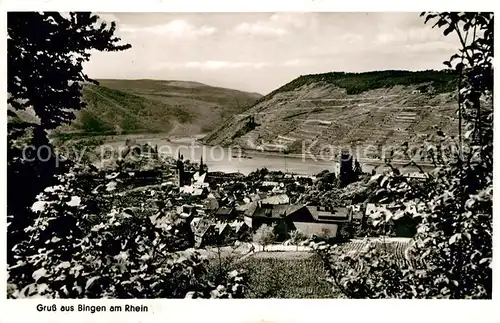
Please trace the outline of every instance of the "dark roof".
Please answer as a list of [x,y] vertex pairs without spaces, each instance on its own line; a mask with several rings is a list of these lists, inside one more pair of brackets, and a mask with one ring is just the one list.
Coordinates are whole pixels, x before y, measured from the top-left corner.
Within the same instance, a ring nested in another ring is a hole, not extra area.
[[330,221],[339,222],[348,221],[349,219],[349,208],[345,207],[338,207],[330,211],[318,210],[318,206],[306,206],[309,211],[313,216],[316,221],[321,221],[332,222]]
[[[298,204],[290,205],[263,205],[258,202],[252,202],[248,204],[244,215],[255,218],[269,218],[282,219],[291,216],[296,212],[302,210],[309,213],[313,219],[309,220],[302,219],[302,221],[308,222],[325,223],[338,223],[350,221],[352,211],[346,207],[338,207],[331,211],[326,211],[318,210],[317,206],[306,206]],[[292,220],[295,222],[301,220]]]
[[300,205],[273,205],[266,207],[258,206],[253,214],[253,217],[270,218],[283,218],[291,214],[304,206]]
[[215,214],[218,215],[229,215],[234,212],[234,208],[230,207],[220,207],[216,212]]

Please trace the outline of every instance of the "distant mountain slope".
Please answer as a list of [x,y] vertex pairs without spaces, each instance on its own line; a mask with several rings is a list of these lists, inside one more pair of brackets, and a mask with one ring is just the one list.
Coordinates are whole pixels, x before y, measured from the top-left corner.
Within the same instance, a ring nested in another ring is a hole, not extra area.
[[[258,100],[254,105],[240,114],[233,116],[203,139],[207,144],[228,146],[237,145],[247,149],[256,149],[268,151],[287,151],[291,153],[301,153],[304,147],[313,154],[320,154],[325,147],[379,147],[391,145],[397,146],[406,141],[410,143],[421,141],[428,134],[435,133],[435,126],[446,132],[453,134],[457,132],[455,116],[456,104],[456,83],[454,74],[444,71],[424,71],[420,72],[398,71],[382,71],[363,73],[330,73],[301,76]],[[313,143],[317,143],[310,149]]]
[[83,98],[88,104],[87,108],[77,112],[77,119],[69,126],[60,127],[59,132],[73,132],[90,134],[147,132],[168,132],[180,135],[191,135],[210,131],[226,118],[243,111],[262,96],[257,93],[249,93],[236,90],[210,86],[201,83],[180,81],[139,80],[124,80],[104,79],[99,81],[100,85],[86,85],[83,90]]

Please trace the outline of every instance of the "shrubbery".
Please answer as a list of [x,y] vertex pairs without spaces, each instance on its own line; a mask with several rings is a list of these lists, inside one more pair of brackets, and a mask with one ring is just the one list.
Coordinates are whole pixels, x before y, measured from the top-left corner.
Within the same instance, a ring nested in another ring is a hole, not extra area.
[[266,246],[271,244],[275,242],[277,237],[277,235],[275,231],[275,226],[268,226],[267,224],[263,224],[256,230],[253,236],[253,241],[262,245],[264,251]]
[[[83,83],[97,83],[82,72],[82,63],[89,60],[91,51],[121,51],[131,47],[127,44],[119,44],[120,39],[114,35],[117,25],[98,22],[99,17],[87,12],[62,14],[55,12],[9,12],[8,17],[8,90],[9,94],[8,153],[8,298],[36,297],[57,298],[112,298],[211,297],[241,297],[244,292],[244,277],[238,272],[221,272],[217,285],[211,283],[206,277],[206,260],[201,251],[192,249],[187,220],[171,217],[159,206],[150,205],[146,208],[133,209],[130,204],[136,203],[142,206],[151,202],[147,195],[130,190],[137,186],[137,174],[147,172],[158,175],[149,165],[129,165],[125,162],[100,171],[89,165],[83,168],[68,160],[59,164],[61,157],[48,139],[47,132],[75,119],[74,111],[87,106],[82,100]],[[22,122],[16,112],[32,107],[39,123]],[[88,114],[84,125],[95,130],[106,130]],[[47,150],[48,160],[43,160],[34,153],[41,148]],[[28,156],[23,155],[24,148],[31,144],[33,148]],[[160,194],[156,197],[156,202],[165,202],[165,197]]]
[[[492,265],[493,131],[492,93],[493,89],[493,13],[432,13],[426,14],[426,21],[435,19],[437,27],[445,27],[444,35],[454,32],[458,33],[463,48],[446,63],[450,68],[454,62],[460,78],[459,118],[467,130],[463,136],[460,128],[458,142],[438,131],[444,142],[454,143],[450,152],[434,149],[427,151],[437,168],[432,173],[425,173],[425,181],[420,186],[404,177],[396,170],[380,177],[376,194],[381,202],[392,204],[396,208],[380,210],[377,222],[382,225],[406,216],[418,220],[417,231],[411,247],[405,252],[411,261],[401,264],[394,258],[392,252],[383,248],[372,248],[353,255],[338,255],[335,250],[323,245],[318,250],[329,270],[333,286],[338,288],[348,297],[361,298],[492,298]],[[472,42],[466,44],[463,35],[473,31]],[[476,34],[476,29],[484,32]]]
[[201,252],[187,247],[184,236],[186,230],[183,221],[173,221],[165,216],[156,216],[150,217],[133,213],[129,209],[115,208],[103,214],[93,207],[96,193],[92,194],[75,184],[79,181],[78,175],[73,172],[60,177],[58,185],[46,188],[38,197],[31,210],[38,215],[33,224],[24,229],[30,238],[18,244],[12,250],[16,261],[16,265],[9,267],[9,297],[17,298],[38,296],[52,298],[172,298],[185,297],[189,291],[191,297],[240,297],[244,290],[243,279],[238,272],[222,273],[227,279],[224,288],[213,285],[205,279],[207,260]]

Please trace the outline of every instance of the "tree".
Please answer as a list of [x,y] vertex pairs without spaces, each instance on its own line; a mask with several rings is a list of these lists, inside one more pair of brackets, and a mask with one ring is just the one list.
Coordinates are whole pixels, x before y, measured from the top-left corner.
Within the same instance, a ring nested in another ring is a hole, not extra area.
[[12,251],[17,263],[8,269],[9,298],[43,297],[58,298],[184,298],[188,293],[190,297],[233,298],[242,296],[244,291],[243,278],[238,271],[221,271],[219,280],[214,283],[207,272],[206,259],[199,250],[187,249],[186,243],[190,245],[182,219],[166,216],[161,212],[151,217],[144,213],[132,211],[128,208],[115,207],[104,213],[102,208],[89,207],[101,193],[95,190],[98,184],[81,185],[82,179],[80,172],[70,172],[60,176],[57,185],[51,186],[38,196],[32,207],[38,218],[25,229],[30,238],[15,245]]
[[[24,235],[23,229],[29,221],[32,215],[27,208],[32,204],[36,195],[54,181],[54,174],[63,172],[67,169],[54,152],[47,136],[47,131],[52,130],[62,124],[69,123],[75,118],[74,111],[84,108],[86,104],[81,100],[81,91],[84,83],[88,82],[98,84],[83,72],[82,63],[89,60],[91,50],[106,51],[119,51],[131,48],[129,44],[119,45],[120,39],[114,35],[116,27],[114,21],[109,25],[104,22],[98,23],[98,16],[86,12],[70,13],[66,15],[55,12],[9,12],[7,16],[8,39],[7,44],[8,68],[7,72],[8,108],[8,196],[7,211],[12,220],[9,230],[9,243],[10,247]],[[36,121],[27,121],[20,118],[19,112],[30,108],[36,117]],[[32,144],[28,153],[23,149]],[[44,154],[42,159],[36,152]]]
[[253,241],[262,245],[263,247],[263,251],[265,251],[265,247],[275,242],[276,238],[274,231],[274,227],[273,226],[269,226],[266,224],[264,224],[258,228],[254,234],[253,239]]
[[337,235],[336,240],[341,242],[348,241],[353,238],[355,230],[353,223],[344,223],[340,225],[339,226]]
[[260,177],[260,180],[264,180],[267,175],[269,174],[269,170],[265,167],[261,168],[263,169],[257,170],[257,171]]
[[114,36],[116,25],[113,21],[109,28],[106,22],[98,23],[98,16],[87,12],[70,13],[67,17],[55,12],[9,12],[8,17],[8,103],[17,111],[32,107],[36,115],[40,120],[40,127],[45,130],[53,129],[62,124],[71,122],[75,116],[73,110],[79,110],[87,105],[81,101],[82,82],[98,83],[83,73],[82,62],[90,60],[90,50],[107,51],[119,51],[131,48],[129,44],[117,45],[121,38]]
[[[442,133],[438,133],[440,147],[430,147],[427,153],[437,168],[429,173],[422,172],[426,181],[420,185],[403,176],[391,164],[392,172],[380,177],[377,195],[395,208],[384,217],[381,222],[390,222],[408,215],[418,220],[417,231],[411,247],[407,249],[404,262],[396,260],[383,248],[371,248],[355,256],[349,255],[340,258],[335,248],[324,248],[318,249],[325,260],[336,287],[340,288],[348,297],[359,298],[367,297],[412,298],[476,298],[487,299],[492,297],[492,240],[493,152],[493,13],[423,13],[426,22],[435,21],[434,27],[444,28],[444,35],[456,34],[462,44],[460,51],[444,64],[456,72],[458,89],[458,141]],[[410,162],[412,166],[420,167],[414,162]]]
[[321,191],[326,191],[338,186],[338,180],[334,172],[329,172],[328,171],[320,173],[321,175],[318,180],[317,185],[318,189]]
[[[83,73],[82,63],[89,60],[91,50],[118,51],[128,49],[130,45],[118,45],[120,39],[114,36],[115,24],[98,23],[98,17],[90,13],[71,13],[9,12],[8,17],[8,92],[9,116],[8,131],[8,242],[9,246],[8,297],[90,298],[195,297],[228,298],[243,297],[244,277],[237,271],[225,273],[218,286],[206,278],[206,258],[197,250],[191,249],[192,237],[187,219],[168,217],[162,209],[153,216],[141,206],[152,202],[151,196],[139,191],[120,196],[115,192],[133,181],[124,165],[98,172],[90,167],[83,171],[81,165],[67,162],[64,168],[59,167],[60,156],[53,151],[47,132],[75,118],[74,111],[86,107],[81,100],[81,91],[85,82],[98,83]],[[37,120],[28,122],[20,118],[20,112],[28,108],[32,110]],[[35,158],[39,148],[46,148],[48,159]],[[141,207],[136,212],[127,206],[136,201]],[[33,149],[26,156],[23,149],[31,144]],[[109,181],[99,185],[98,181]]]
[[298,248],[299,244],[307,239],[307,236],[302,233],[302,232],[298,230],[295,230],[290,232],[290,242],[295,245],[296,245],[296,250],[298,250]]
[[342,151],[340,155],[340,160],[339,181],[341,186],[343,187],[348,185],[356,180],[356,178],[353,167],[353,157],[350,153],[346,151]]
[[355,160],[354,165],[354,173],[357,177],[358,176],[363,174],[362,168],[358,160]]

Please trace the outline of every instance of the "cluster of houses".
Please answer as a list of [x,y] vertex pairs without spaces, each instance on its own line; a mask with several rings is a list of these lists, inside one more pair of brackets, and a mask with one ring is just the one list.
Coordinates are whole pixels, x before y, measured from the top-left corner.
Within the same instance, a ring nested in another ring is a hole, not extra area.
[[[291,232],[296,230],[307,236],[319,236],[332,239],[337,238],[341,232],[345,232],[342,228],[362,224],[374,209],[374,205],[352,205],[337,207],[323,207],[301,203],[298,195],[312,187],[317,180],[315,176],[307,176],[267,171],[246,176],[238,173],[209,172],[202,159],[198,165],[185,160],[181,154],[176,160],[162,161],[164,167],[160,177],[162,191],[167,192],[167,199],[162,207],[173,212],[190,221],[190,225],[195,241],[195,247],[228,243],[234,240],[244,241],[251,239],[253,233],[264,224],[274,227],[275,234],[278,241],[283,241],[289,238]],[[154,169],[142,172],[146,178],[158,176]]]
[[176,163],[176,182],[179,195],[185,203],[178,207],[177,212],[190,217],[196,247],[218,243],[224,243],[233,239],[243,240],[251,238],[253,232],[264,224],[274,227],[275,234],[278,241],[283,241],[287,239],[291,231],[297,230],[307,236],[320,236],[328,238],[335,238],[339,233],[341,227],[361,221],[363,214],[351,206],[345,207],[325,208],[296,202],[297,191],[305,191],[316,182],[315,176],[307,176],[274,172],[269,172],[257,180],[248,178],[242,174],[210,173],[201,160],[197,169],[187,170],[180,155]]

